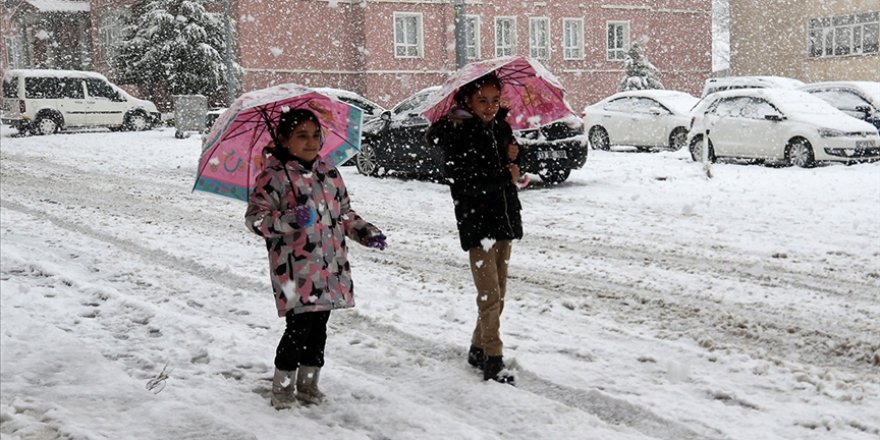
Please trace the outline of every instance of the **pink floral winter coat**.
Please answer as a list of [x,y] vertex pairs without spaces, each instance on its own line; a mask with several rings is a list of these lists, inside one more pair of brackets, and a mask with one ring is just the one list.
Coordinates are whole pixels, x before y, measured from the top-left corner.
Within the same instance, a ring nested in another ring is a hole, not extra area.
[[[264,169],[257,177],[245,216],[247,227],[266,239],[270,266],[270,278],[276,300],[278,316],[282,317],[292,309],[294,314],[354,307],[353,286],[347,254],[346,236],[364,245],[370,237],[380,234],[380,230],[351,211],[348,193],[342,178],[337,169],[319,159],[309,169],[294,159],[285,164],[270,155]],[[315,223],[303,228],[282,219],[282,214],[294,211],[299,205],[308,205],[316,214]]]

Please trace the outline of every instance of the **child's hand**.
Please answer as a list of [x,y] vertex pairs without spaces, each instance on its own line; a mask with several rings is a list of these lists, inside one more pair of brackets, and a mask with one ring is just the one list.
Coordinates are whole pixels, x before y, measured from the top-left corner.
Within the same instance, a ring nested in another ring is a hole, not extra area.
[[515,164],[509,164],[508,167],[512,177],[512,183],[517,184],[519,180],[521,175],[521,171],[519,166]]
[[383,233],[375,236],[368,238],[366,244],[368,247],[375,248],[381,251],[385,249],[387,245],[386,242],[386,237]]
[[518,145],[514,142],[512,142],[508,145],[508,149],[507,152],[509,160],[514,161],[515,161],[519,153],[519,149]]

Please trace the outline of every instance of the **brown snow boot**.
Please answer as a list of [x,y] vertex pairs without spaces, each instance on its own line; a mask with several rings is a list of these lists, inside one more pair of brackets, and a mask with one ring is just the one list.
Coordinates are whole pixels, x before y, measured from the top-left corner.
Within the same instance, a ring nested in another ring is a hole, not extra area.
[[291,371],[281,370],[276,367],[273,378],[272,389],[270,401],[271,405],[277,410],[286,409],[290,408],[297,403],[294,394],[294,390],[293,383],[296,372],[296,370]]
[[318,383],[321,367],[305,366],[300,366],[296,379],[296,398],[302,402],[308,404],[320,404],[325,400],[325,396],[318,388]]

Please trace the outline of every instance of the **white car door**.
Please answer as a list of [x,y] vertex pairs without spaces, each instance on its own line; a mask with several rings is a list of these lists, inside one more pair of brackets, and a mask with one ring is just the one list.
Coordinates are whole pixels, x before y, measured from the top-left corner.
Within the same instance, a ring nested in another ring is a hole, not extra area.
[[670,111],[657,101],[649,98],[638,98],[632,114],[633,124],[630,128],[631,132],[631,142],[635,145],[649,147],[664,147],[668,145],[667,138],[670,131],[666,129],[664,121],[671,115]]
[[102,79],[94,78],[89,78],[85,80],[86,84],[87,97],[86,102],[89,107],[89,125],[100,126],[122,126],[125,113],[128,109],[129,105],[123,96],[120,95],[112,86]]
[[774,159],[784,159],[784,151],[787,140],[787,132],[784,128],[785,122],[783,115],[778,109],[765,99],[755,97],[741,100],[742,106],[741,110],[742,128],[739,147],[739,153],[740,157]]
[[599,125],[603,126],[609,134],[610,145],[632,145],[633,135],[632,131],[635,121],[633,114],[637,99],[629,97],[622,97],[608,102],[603,107],[603,111],[598,121]]
[[743,98],[736,97],[721,100],[712,110],[705,115],[704,120],[704,126],[709,129],[709,137],[716,156],[737,156],[739,148],[737,144],[739,140],[738,136],[743,122],[740,116],[740,111],[741,105],[737,103]]
[[58,93],[59,98],[58,103],[58,110],[62,113],[65,126],[82,126],[86,120],[87,105],[85,100],[83,79],[79,78],[71,78],[61,77],[59,78],[49,78],[57,81]]

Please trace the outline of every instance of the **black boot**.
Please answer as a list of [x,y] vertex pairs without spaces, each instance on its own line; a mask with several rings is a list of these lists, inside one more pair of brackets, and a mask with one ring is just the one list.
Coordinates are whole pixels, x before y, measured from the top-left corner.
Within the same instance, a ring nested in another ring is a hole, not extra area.
[[515,378],[511,372],[507,371],[502,356],[486,356],[485,359],[483,371],[484,375],[484,380],[494,380],[500,383],[505,383],[515,385]]
[[480,369],[481,370],[483,369],[485,353],[483,349],[472,345],[469,350],[468,355],[468,363],[472,366]]

